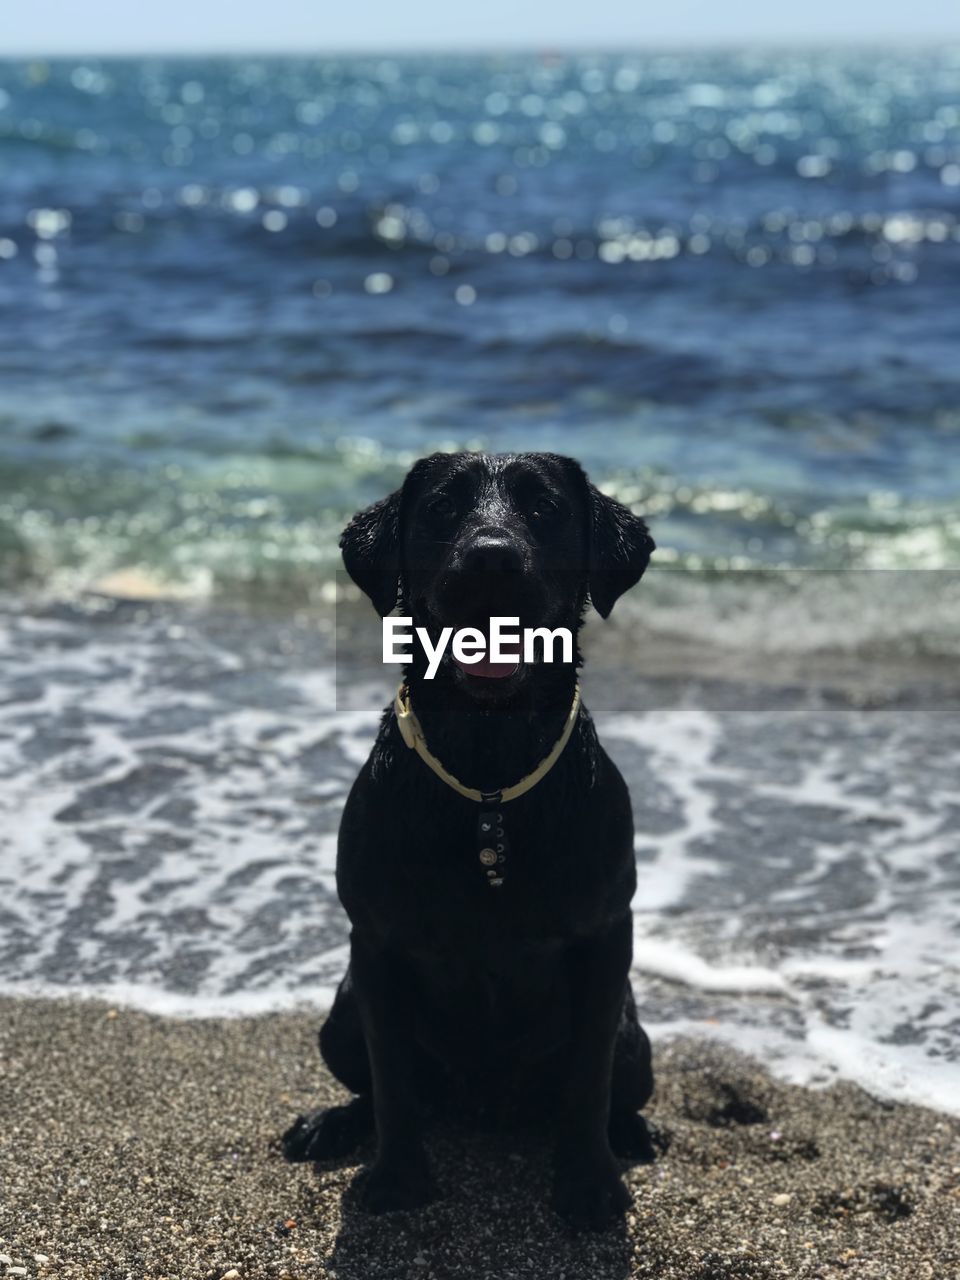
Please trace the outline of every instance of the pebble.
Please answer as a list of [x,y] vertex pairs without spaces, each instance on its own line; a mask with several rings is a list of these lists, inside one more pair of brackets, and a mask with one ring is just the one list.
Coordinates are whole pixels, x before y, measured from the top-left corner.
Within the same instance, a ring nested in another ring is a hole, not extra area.
[[772,1196],[772,1204],[777,1207],[783,1207],[789,1204],[792,1199],[792,1193],[780,1193]]
[[233,1268],[224,1273],[220,1280],[240,1280],[240,1273],[237,1269]]
[[0,1265],[6,1266],[8,1267],[12,1265],[12,1256],[5,1254],[0,1254]]
[[49,1256],[41,1253],[38,1253],[33,1255],[35,1262],[41,1265],[47,1264],[50,1260]]

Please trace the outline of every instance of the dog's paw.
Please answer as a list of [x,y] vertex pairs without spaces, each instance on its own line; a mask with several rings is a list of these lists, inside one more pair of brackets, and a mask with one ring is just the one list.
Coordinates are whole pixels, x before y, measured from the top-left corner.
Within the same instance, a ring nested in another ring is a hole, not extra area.
[[556,1170],[551,1204],[554,1210],[574,1231],[602,1230],[623,1216],[631,1202],[630,1194],[622,1179],[615,1161],[611,1157],[605,1160],[565,1163]]
[[360,1187],[360,1204],[365,1211],[372,1214],[415,1210],[431,1202],[435,1197],[435,1189],[424,1157],[401,1162],[378,1160],[366,1174]]
[[608,1132],[611,1149],[618,1158],[638,1163],[649,1163],[655,1160],[658,1152],[662,1154],[666,1151],[668,1144],[664,1135],[638,1112],[632,1111],[611,1116]]
[[299,1117],[281,1138],[282,1151],[287,1160],[294,1162],[322,1161],[340,1159],[354,1152],[362,1143],[373,1135],[374,1127],[372,1104],[368,1098],[359,1097],[344,1105],[319,1109]]

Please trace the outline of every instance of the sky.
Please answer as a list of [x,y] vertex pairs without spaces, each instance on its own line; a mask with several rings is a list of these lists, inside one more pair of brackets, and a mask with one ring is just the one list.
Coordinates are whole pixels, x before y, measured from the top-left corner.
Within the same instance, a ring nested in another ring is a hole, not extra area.
[[960,6],[953,0],[757,0],[593,0],[391,0],[199,0],[32,0],[5,6],[0,42],[0,54],[159,52],[385,50],[533,47],[537,49],[638,47],[667,44],[917,41],[960,38]]

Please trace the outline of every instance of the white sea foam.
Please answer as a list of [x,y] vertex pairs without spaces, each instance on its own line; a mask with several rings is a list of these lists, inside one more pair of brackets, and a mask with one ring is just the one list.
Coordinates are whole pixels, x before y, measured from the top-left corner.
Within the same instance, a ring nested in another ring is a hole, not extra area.
[[711,964],[693,952],[674,943],[663,940],[641,938],[634,941],[634,966],[641,974],[659,977],[703,991],[736,994],[763,993],[785,993],[788,987],[782,974],[756,964]]

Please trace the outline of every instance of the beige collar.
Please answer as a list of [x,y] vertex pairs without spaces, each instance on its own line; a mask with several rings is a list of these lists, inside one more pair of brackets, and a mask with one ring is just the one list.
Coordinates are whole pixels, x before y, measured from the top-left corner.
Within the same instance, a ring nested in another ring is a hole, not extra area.
[[493,794],[499,794],[499,802],[506,802],[519,797],[531,789],[551,770],[563,751],[570,737],[580,709],[580,690],[578,681],[575,686],[571,707],[560,735],[549,752],[530,773],[514,784],[497,793],[483,792],[476,788],[468,787],[447,771],[439,760],[428,748],[423,730],[410,702],[410,692],[405,684],[401,684],[396,695],[394,709],[399,728],[405,744],[415,751],[436,776],[461,795],[480,803]]

